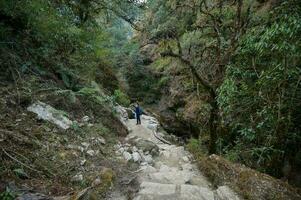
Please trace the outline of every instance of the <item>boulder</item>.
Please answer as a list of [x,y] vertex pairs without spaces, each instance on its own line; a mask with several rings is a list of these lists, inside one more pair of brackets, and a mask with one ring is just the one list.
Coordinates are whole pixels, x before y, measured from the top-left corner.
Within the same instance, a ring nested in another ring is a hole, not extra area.
[[140,163],[141,161],[141,157],[139,153],[137,152],[133,152],[132,157],[134,162],[136,162]]
[[125,151],[123,152],[123,156],[126,161],[130,161],[132,158],[132,156],[129,152]]
[[153,163],[153,159],[151,155],[144,155],[143,157],[143,161],[149,163],[147,164],[152,164]]
[[57,110],[49,105],[39,101],[31,105],[26,109],[29,111],[35,113],[38,115],[38,118],[48,121],[55,124],[59,127],[65,130],[70,128],[73,123],[73,122],[66,117],[64,112],[62,111]]

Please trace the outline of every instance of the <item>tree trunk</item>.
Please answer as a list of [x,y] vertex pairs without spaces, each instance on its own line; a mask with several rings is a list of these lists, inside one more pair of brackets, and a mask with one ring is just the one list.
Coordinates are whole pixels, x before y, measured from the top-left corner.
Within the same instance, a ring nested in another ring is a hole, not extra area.
[[216,144],[218,133],[217,135],[218,121],[218,111],[219,111],[217,103],[215,96],[213,96],[210,103],[211,107],[210,113],[209,124],[209,132],[210,136],[209,147],[209,153],[212,154],[216,153]]

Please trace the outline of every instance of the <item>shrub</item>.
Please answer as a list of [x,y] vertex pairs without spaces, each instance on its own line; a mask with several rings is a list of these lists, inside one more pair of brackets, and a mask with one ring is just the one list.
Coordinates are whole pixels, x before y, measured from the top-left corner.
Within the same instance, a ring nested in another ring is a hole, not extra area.
[[115,90],[114,93],[114,98],[116,102],[122,105],[127,107],[129,106],[131,102],[129,98],[125,93],[118,89],[119,90]]

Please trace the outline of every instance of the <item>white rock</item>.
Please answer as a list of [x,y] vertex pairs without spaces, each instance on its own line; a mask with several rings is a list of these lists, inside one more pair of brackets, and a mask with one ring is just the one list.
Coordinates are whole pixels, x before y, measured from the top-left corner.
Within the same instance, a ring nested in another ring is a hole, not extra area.
[[134,162],[139,162],[140,164],[141,161],[141,157],[139,153],[138,152],[134,152],[133,151],[132,156]]
[[121,154],[122,154],[126,151],[125,150],[122,146],[119,150],[118,148],[118,152]]
[[92,187],[93,187],[97,186],[101,184],[101,180],[98,178],[96,178],[92,183]]
[[85,149],[89,149],[87,148],[91,145],[90,144],[86,142],[82,142],[81,144]]
[[133,146],[132,149],[133,152],[137,152],[138,150],[136,146]]
[[106,140],[102,137],[99,137],[95,140],[99,143],[105,145],[106,144]]
[[51,122],[55,124],[61,128],[65,130],[70,128],[73,122],[66,117],[64,115],[61,111],[57,110],[49,105],[39,101],[31,105],[26,109],[29,111],[35,113],[38,115],[38,118]]
[[78,150],[82,152],[84,152],[85,149],[83,147],[79,146],[78,145]]
[[147,166],[149,164],[146,162],[142,162],[141,161],[140,166],[144,167],[142,166]]
[[81,166],[85,165],[86,161],[86,159],[82,160],[81,159],[80,164]]
[[189,162],[189,158],[186,156],[185,156],[181,159],[185,162]]
[[95,156],[96,154],[97,153],[93,150],[88,150],[86,153],[90,156]]
[[81,121],[86,122],[88,122],[90,120],[89,116],[84,116],[81,120]]
[[143,160],[148,163],[151,164],[153,163],[153,160],[151,155],[145,155],[144,157],[143,155]]
[[126,161],[130,161],[132,158],[132,156],[129,152],[125,151],[123,152],[123,156]]
[[73,176],[71,180],[73,182],[79,182],[83,181],[83,175],[82,174],[78,174],[74,176]]

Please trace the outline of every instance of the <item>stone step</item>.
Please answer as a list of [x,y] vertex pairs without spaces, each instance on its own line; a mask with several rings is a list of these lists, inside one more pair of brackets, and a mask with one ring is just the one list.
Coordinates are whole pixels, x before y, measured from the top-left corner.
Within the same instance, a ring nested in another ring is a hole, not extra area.
[[214,192],[209,189],[205,187],[201,187],[193,185],[187,185],[183,184],[181,185],[169,184],[165,184],[150,182],[142,182],[140,186],[140,190],[134,200],[214,200]]

